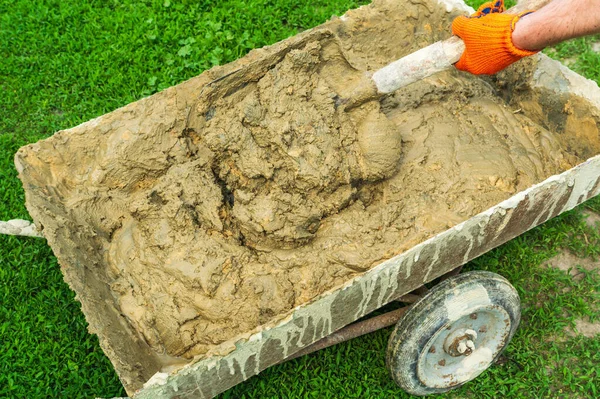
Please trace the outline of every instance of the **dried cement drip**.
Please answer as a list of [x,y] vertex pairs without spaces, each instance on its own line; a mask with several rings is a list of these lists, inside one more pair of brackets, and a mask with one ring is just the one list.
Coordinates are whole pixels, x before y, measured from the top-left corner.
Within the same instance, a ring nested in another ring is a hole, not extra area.
[[[212,84],[207,74],[108,115],[20,151],[17,163],[50,170],[38,180],[45,180],[44,192],[59,199],[67,211],[34,205],[28,195],[28,207],[37,223],[43,217],[44,233],[51,244],[67,233],[59,226],[71,223],[79,229],[60,242],[59,260],[67,252],[92,254],[88,272],[109,287],[113,298],[107,298],[154,352],[161,354],[160,364],[201,355],[216,345],[273,320],[357,274],[583,160],[583,147],[600,151],[596,118],[573,110],[564,122],[547,121],[538,99],[519,92],[518,88],[453,71],[413,84],[384,99],[367,103],[347,113],[341,101],[366,73],[448,34],[451,15],[441,5],[384,0],[350,14],[346,22],[332,21],[322,29],[306,33],[292,45],[256,52],[221,72]],[[80,296],[90,295],[79,285],[86,280],[71,268],[64,270]],[[579,132],[577,118],[590,118],[589,131]],[[546,127],[556,127],[562,134],[551,133]],[[49,217],[61,211],[69,217]]]

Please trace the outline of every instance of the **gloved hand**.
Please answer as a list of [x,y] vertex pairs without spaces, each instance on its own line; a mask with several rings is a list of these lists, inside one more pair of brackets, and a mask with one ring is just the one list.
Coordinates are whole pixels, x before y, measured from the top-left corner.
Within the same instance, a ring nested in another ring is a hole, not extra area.
[[464,41],[466,48],[459,61],[455,64],[455,68],[478,75],[483,74],[491,75],[496,73],[522,58],[536,53],[540,50],[532,51],[520,49],[513,45],[512,34],[517,22],[523,16],[533,11],[526,11],[517,15],[503,14],[504,8],[504,0],[485,3],[470,17],[460,16],[452,22],[452,31]]

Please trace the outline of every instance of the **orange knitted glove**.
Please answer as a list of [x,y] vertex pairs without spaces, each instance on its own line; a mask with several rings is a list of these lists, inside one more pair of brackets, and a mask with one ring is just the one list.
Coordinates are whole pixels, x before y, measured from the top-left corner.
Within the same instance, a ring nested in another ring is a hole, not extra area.
[[491,75],[496,73],[522,58],[537,53],[538,51],[521,50],[512,43],[512,33],[517,22],[521,17],[533,11],[527,11],[517,15],[503,14],[504,8],[504,1],[500,0],[493,3],[484,3],[472,17],[459,16],[452,22],[452,31],[464,41],[466,49],[460,59],[454,66],[458,69],[478,75],[483,74]]

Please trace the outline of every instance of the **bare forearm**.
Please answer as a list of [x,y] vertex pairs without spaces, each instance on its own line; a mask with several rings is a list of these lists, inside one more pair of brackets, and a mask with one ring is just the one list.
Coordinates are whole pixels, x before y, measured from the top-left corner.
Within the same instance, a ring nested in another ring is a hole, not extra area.
[[591,34],[600,33],[600,0],[554,0],[550,4],[531,14],[524,16],[518,21],[512,34],[513,43],[516,47],[526,50],[537,50],[566,40]]

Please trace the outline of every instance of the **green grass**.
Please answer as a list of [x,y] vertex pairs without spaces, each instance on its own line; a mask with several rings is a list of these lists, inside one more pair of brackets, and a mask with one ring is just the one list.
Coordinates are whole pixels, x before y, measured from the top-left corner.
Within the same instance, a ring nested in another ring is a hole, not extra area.
[[571,69],[597,82],[600,81],[600,53],[593,50],[593,44],[600,42],[600,35],[594,35],[573,40],[559,44],[552,48],[543,51],[551,57],[565,62]]
[[[28,217],[24,204],[23,192],[12,163],[14,153],[21,146],[80,123],[196,75],[214,65],[230,62],[256,47],[274,43],[367,1],[336,0],[172,1],[43,1],[37,2],[0,0],[0,220]],[[597,257],[600,251],[599,232],[587,226],[579,209],[555,219],[472,262],[467,268],[493,270],[505,276],[519,289],[523,302],[523,323],[507,352],[505,364],[494,366],[475,381],[453,393],[441,396],[450,398],[543,397],[598,397],[600,339],[565,335],[565,327],[573,327],[575,319],[586,316],[598,320],[600,277],[587,271],[579,283],[563,272],[539,266],[562,249],[568,249],[582,257]],[[87,333],[85,321],[73,294],[64,283],[56,260],[43,240],[0,236],[0,397],[23,398],[121,396],[125,394],[112,367],[99,348],[97,338]],[[393,385],[384,366],[384,353],[390,328],[273,368],[223,394],[221,398],[368,398],[409,397]],[[592,48],[593,37],[566,43],[546,52],[555,58],[568,59],[574,69],[592,79],[600,80],[600,60]],[[585,206],[600,212],[600,200],[591,200]]]

